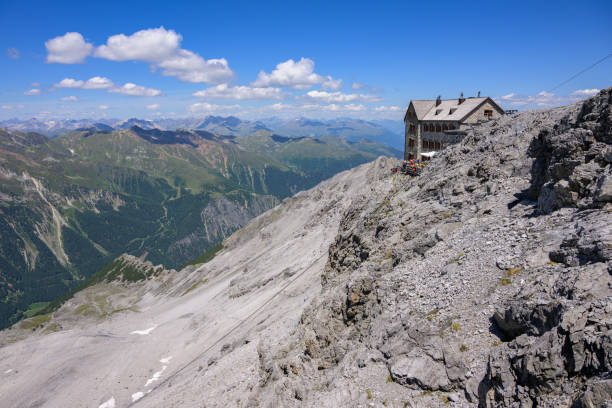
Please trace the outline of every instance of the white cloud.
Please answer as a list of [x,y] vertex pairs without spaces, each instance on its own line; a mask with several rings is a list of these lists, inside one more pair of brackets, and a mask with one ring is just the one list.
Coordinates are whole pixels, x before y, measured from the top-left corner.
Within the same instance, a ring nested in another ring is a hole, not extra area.
[[326,84],[327,89],[338,90],[342,85],[342,80],[333,79],[331,76],[324,77],[314,72],[314,61],[307,58],[302,58],[296,62],[292,59],[286,61],[278,64],[275,69],[269,74],[261,70],[257,78],[251,85],[255,87],[269,87],[278,86],[291,87],[295,89],[302,90],[308,89],[315,85],[322,84]]
[[403,111],[403,109],[401,107],[397,106],[379,106],[374,109],[375,112],[394,112]]
[[36,82],[32,82],[31,84],[30,82],[30,86],[35,87],[40,87],[40,83]]
[[200,56],[188,50],[178,50],[176,54],[156,64],[162,69],[162,75],[169,76],[174,76],[184,82],[201,83],[210,83],[214,84],[226,82],[233,77],[233,73],[225,59],[215,59],[205,60]]
[[221,84],[193,93],[193,96],[211,99],[222,99],[245,100],[259,100],[282,99],[282,93],[280,88],[261,88],[245,86],[229,86],[226,84]]
[[173,30],[167,30],[163,27],[142,30],[130,35],[120,34],[109,37],[106,44],[97,48],[94,56],[115,61],[143,61],[151,63],[152,69],[161,68],[162,75],[176,77],[183,82],[204,83],[224,83],[233,77],[233,73],[225,59],[214,59],[206,60],[194,52],[180,48],[182,36]]
[[573,91],[571,95],[579,96],[583,96],[588,97],[592,96],[596,94],[601,90],[598,89],[584,89],[580,90]]
[[13,107],[8,105],[2,105],[1,107],[0,105],[0,109],[5,110],[9,110],[13,109]]
[[363,88],[366,86],[363,84],[358,83],[354,83],[351,85],[351,89],[354,90],[358,90]]
[[76,32],[69,32],[62,36],[56,37],[45,42],[45,46],[47,50],[47,55],[46,62],[51,63],[73,64],[77,63],[81,63],[85,61],[86,57],[90,55],[93,49],[93,44],[86,42],[81,34]]
[[150,104],[152,105],[148,105],[145,107],[149,110],[155,110],[159,109],[160,105],[158,104]]
[[502,96],[496,99],[499,103],[509,107],[525,107],[529,106],[538,107],[553,107],[573,103],[591,96],[600,91],[597,89],[584,89],[582,90],[577,90],[568,95],[557,95],[553,93],[542,91],[534,95],[523,95],[512,93]]
[[358,94],[347,94],[340,92],[332,92],[312,90],[312,91],[307,92],[306,96],[311,99],[328,103],[348,102],[359,101],[371,102],[380,101],[380,98],[374,95]]
[[105,105],[99,105],[98,108],[100,110],[105,110],[109,109],[109,106]]
[[163,93],[158,89],[148,88],[131,83],[127,83],[122,86],[115,85],[111,80],[105,77],[95,76],[86,81],[80,80],[76,80],[72,78],[66,78],[53,86],[56,88],[90,89],[94,90],[107,89],[109,93],[118,93],[135,96],[157,96]]
[[86,81],[78,80],[71,78],[66,78],[53,86],[56,88],[70,88],[93,89],[107,89],[113,87],[114,83],[109,79],[104,77],[97,76],[91,78]]
[[62,96],[61,101],[70,102],[75,102],[79,100],[76,96],[66,96],[68,97],[63,97]]
[[219,105],[207,103],[194,103],[187,108],[191,113],[206,112],[210,113],[211,112],[227,110],[232,110],[241,109],[240,105]]
[[330,76],[327,76],[324,82],[321,83],[321,89],[328,90],[337,91],[343,87],[343,80],[341,79],[334,79]]
[[96,76],[87,80],[82,86],[83,89],[106,89],[110,88],[114,86],[114,83],[109,79],[105,77]]
[[7,48],[6,51],[8,57],[12,59],[19,59],[20,57],[20,53],[18,49],[14,48]]
[[72,78],[66,78],[54,85],[57,88],[79,88],[83,87],[84,81],[80,80],[76,80]]
[[343,105],[331,104],[329,105],[320,107],[323,108],[321,109],[332,111],[342,111],[355,112],[364,111],[368,109],[363,105],[359,105],[351,104]]
[[174,55],[179,48],[182,37],[173,30],[167,30],[163,27],[148,29],[139,31],[129,36],[122,34],[114,35],[109,37],[106,44],[96,48],[94,56],[114,61],[119,61],[138,60],[150,62],[160,62]]
[[24,91],[24,95],[30,95],[28,96],[36,95],[40,95],[41,93],[40,89],[39,89],[33,88],[35,89],[31,89],[25,92]]
[[127,83],[122,86],[110,89],[109,92],[112,93],[119,93],[127,95],[136,96],[147,96],[151,97],[154,96],[158,96],[163,93],[159,90],[151,88],[148,88],[131,83]]

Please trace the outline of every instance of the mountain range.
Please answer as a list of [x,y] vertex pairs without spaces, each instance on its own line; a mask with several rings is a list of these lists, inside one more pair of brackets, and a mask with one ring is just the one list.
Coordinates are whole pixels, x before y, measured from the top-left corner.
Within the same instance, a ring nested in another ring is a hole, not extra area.
[[[432,407],[505,408],[528,407],[610,407],[612,395],[612,87],[583,102],[548,110],[527,111],[481,124],[459,142],[440,151],[417,176],[392,172],[399,160],[383,157],[340,173],[310,189],[298,192],[250,221],[200,257],[175,270],[148,262],[141,256],[120,254],[68,295],[50,305],[32,307],[27,318],[0,332],[0,390],[3,406],[16,407],[281,407]],[[327,141],[289,138],[261,131],[249,138],[249,150],[265,151],[286,162],[293,157],[292,143],[306,143],[300,150],[312,152]],[[143,139],[175,157],[181,149],[199,149],[201,135],[185,131],[175,136],[181,143],[164,144],[171,136],[160,131],[113,131],[111,138]],[[74,134],[61,146],[70,146],[66,156],[91,155],[89,142],[77,150],[72,140],[102,136]],[[51,151],[56,145],[20,133],[11,137],[18,146],[44,146]],[[115,167],[117,141],[111,141],[106,160]],[[325,147],[334,151],[344,144]]]
[[132,123],[129,129],[114,129],[99,123],[52,139],[37,133],[0,129],[0,241],[0,328],[23,317],[30,305],[52,300],[79,284],[121,253],[126,252],[174,269],[205,252],[255,216],[275,206],[281,200],[351,167],[370,161],[380,155],[399,156],[400,152],[380,144],[366,141],[351,142],[338,138],[289,138],[261,129],[249,136],[220,135],[204,130],[185,130],[169,131],[156,128],[145,129]]
[[204,118],[186,118],[178,119],[166,118],[151,120],[133,118],[125,120],[112,119],[50,120],[40,120],[36,119],[24,120],[13,119],[0,121],[0,127],[25,132],[35,132],[54,137],[80,129],[89,128],[96,128],[102,130],[106,127],[114,129],[128,129],[135,125],[145,129],[173,130],[184,129],[206,130],[220,135],[233,136],[244,136],[249,135],[259,130],[265,130],[291,137],[339,137],[352,141],[367,139],[399,149],[403,149],[403,123],[399,121],[386,120],[368,121],[358,119],[344,118],[329,120],[318,120],[305,118],[283,119],[272,117],[256,121],[242,120],[236,117],[208,116]]

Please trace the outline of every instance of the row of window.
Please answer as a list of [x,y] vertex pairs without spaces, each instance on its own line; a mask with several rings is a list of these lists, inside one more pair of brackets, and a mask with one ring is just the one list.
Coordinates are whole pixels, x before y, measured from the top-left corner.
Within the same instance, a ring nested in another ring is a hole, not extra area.
[[441,143],[439,142],[433,142],[423,141],[423,149],[430,150],[440,150],[441,148]]
[[443,124],[445,125],[424,124],[423,127],[424,131],[435,132],[440,132],[448,130],[452,130],[456,129],[454,125],[449,125]]
[[[422,144],[423,149],[430,150],[440,150],[442,146],[440,142],[427,141],[423,141]],[[409,139],[409,147],[414,147],[415,145],[415,139],[410,138],[412,139]]]

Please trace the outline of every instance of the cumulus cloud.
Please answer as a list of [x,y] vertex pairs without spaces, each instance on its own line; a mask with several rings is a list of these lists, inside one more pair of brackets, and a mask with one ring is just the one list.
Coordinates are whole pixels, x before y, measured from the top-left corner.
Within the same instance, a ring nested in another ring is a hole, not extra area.
[[364,84],[358,83],[354,83],[351,85],[351,89],[353,90],[357,90],[362,89],[366,86]]
[[105,110],[109,109],[109,106],[105,105],[99,105],[98,108],[100,110]]
[[191,113],[206,112],[210,113],[211,112],[227,110],[235,110],[241,107],[238,105],[221,105],[206,103],[194,103],[187,108]]
[[54,87],[59,88],[80,88],[84,85],[84,81],[80,80],[76,80],[72,78],[66,78],[54,85]]
[[221,84],[193,93],[193,96],[211,99],[221,99],[244,100],[259,100],[282,99],[282,93],[280,88],[263,88],[244,86],[229,86],[226,84]]
[[149,110],[155,110],[159,109],[160,105],[158,104],[150,104],[152,105],[148,105],[145,107]]
[[20,53],[18,49],[14,48],[7,48],[6,53],[9,58],[14,59],[19,59],[20,57]]
[[73,64],[77,63],[81,63],[85,61],[86,57],[92,53],[93,47],[91,43],[86,42],[81,34],[76,32],[69,32],[62,36],[56,37],[45,42],[45,46],[47,50],[47,55],[46,62],[51,63]]
[[68,97],[63,97],[62,96],[61,101],[70,102],[75,102],[79,100],[76,96],[66,96]]
[[206,60],[194,52],[179,48],[183,37],[173,30],[167,30],[163,27],[151,29],[142,30],[130,35],[120,34],[109,37],[106,44],[98,47],[93,54],[97,57],[115,61],[143,61],[151,64],[152,69],[160,68],[162,75],[176,77],[183,82],[204,83],[224,83],[233,77],[233,72],[224,58]]
[[310,99],[327,103],[350,102],[356,101],[373,102],[378,101],[381,99],[375,95],[357,94],[347,94],[340,92],[332,92],[312,90],[306,93],[306,96]]
[[330,76],[327,76],[325,80],[321,83],[321,89],[328,90],[337,91],[343,87],[343,80],[341,79],[334,79]]
[[375,112],[394,112],[403,111],[403,109],[401,107],[397,106],[379,106],[374,109]]
[[573,91],[571,95],[588,97],[592,96],[596,94],[601,90],[598,89],[584,89],[580,90]]
[[511,107],[524,107],[528,106],[541,107],[553,107],[576,102],[591,96],[599,92],[599,89],[583,89],[581,90],[577,90],[568,95],[557,95],[553,93],[542,91],[534,95],[523,95],[515,93],[510,93],[495,99],[498,103]]
[[96,76],[87,80],[82,86],[83,89],[106,89],[110,88],[114,86],[114,83],[109,79],[105,77]]
[[278,64],[275,69],[269,74],[261,70],[257,78],[251,85],[255,87],[272,87],[277,86],[290,87],[294,89],[303,90],[308,89],[315,85],[324,84],[327,89],[336,90],[341,88],[342,84],[342,80],[334,79],[330,76],[324,77],[314,72],[314,61],[308,58],[302,58],[297,62],[292,59],[286,61]]
[[108,91],[111,93],[118,93],[133,96],[147,96],[151,97],[154,96],[158,96],[163,93],[159,90],[151,88],[148,88],[131,83],[127,83],[122,86],[113,88]]
[[233,72],[229,67],[227,60],[223,59],[215,59],[205,60],[200,56],[188,50],[178,50],[176,54],[156,64],[162,69],[161,74],[167,76],[174,76],[184,82],[217,84],[229,81],[234,76]]
[[86,81],[78,80],[71,78],[66,78],[53,86],[56,88],[70,88],[93,89],[107,89],[113,87],[114,83],[109,79],[104,77],[97,76],[91,78]]
[[35,89],[31,89],[25,92],[24,91],[24,95],[32,96],[35,95],[40,95],[41,93],[40,89],[33,88]]
[[119,34],[110,36],[104,44],[94,48],[92,44],[86,42],[80,33],[67,33],[63,36],[48,40],[45,44],[47,48],[47,62],[53,62],[70,64],[83,62],[88,55],[113,61],[141,61],[149,63],[153,71],[160,69],[162,75],[176,77],[180,80],[186,82],[219,84],[229,81],[235,75],[224,58],[206,60],[194,52],[180,48],[182,36],[173,30],[168,30],[162,27],[137,31],[131,35]]
[[322,109],[332,111],[338,111],[357,112],[364,111],[368,109],[363,105],[348,104],[344,105],[331,104],[326,106],[322,106]]
[[119,61],[138,60],[150,62],[160,62],[174,55],[179,48],[182,37],[173,30],[167,30],[160,26],[159,28],[149,29],[139,31],[129,36],[122,34],[114,35],[109,37],[106,44],[97,47],[94,56],[114,61]]
[[135,96],[157,96],[162,94],[161,90],[139,86],[133,83],[127,83],[122,86],[116,85],[109,79],[105,77],[95,76],[86,81],[73,79],[74,78],[66,78],[53,86],[56,88],[89,89],[94,90],[108,89],[108,93],[118,93]]

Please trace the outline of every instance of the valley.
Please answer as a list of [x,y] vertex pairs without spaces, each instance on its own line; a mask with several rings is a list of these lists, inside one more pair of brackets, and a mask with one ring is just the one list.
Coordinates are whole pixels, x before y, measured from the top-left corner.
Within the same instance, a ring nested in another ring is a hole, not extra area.
[[39,134],[0,130],[0,212],[0,223],[3,239],[0,245],[0,326],[6,326],[21,318],[31,304],[51,301],[82,282],[121,253],[133,254],[170,268],[177,267],[202,254],[254,217],[278,204],[284,198],[310,187],[340,171],[371,160],[381,154],[399,155],[395,150],[373,143],[353,144],[334,139],[330,141],[312,138],[288,139],[263,130],[250,137],[220,136],[204,130],[165,131],[157,129],[143,129],[136,126],[122,130],[88,128],[51,139]]

